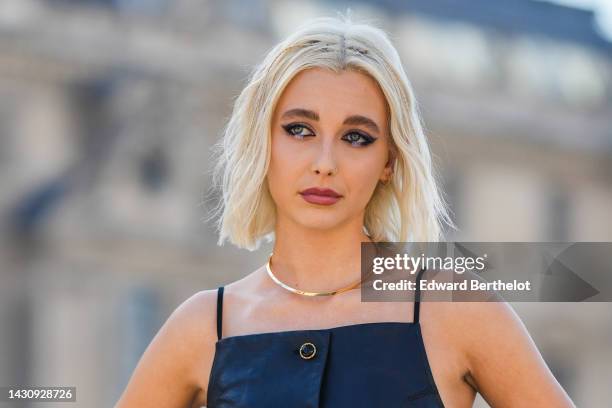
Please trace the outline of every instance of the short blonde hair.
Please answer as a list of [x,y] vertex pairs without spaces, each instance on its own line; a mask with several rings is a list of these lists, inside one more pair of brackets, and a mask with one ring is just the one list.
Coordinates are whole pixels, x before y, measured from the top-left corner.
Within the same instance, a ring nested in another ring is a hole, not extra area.
[[414,241],[438,241],[442,236],[442,221],[454,228],[447,206],[438,189],[429,147],[423,131],[412,87],[403,69],[399,55],[384,31],[367,23],[356,23],[347,18],[321,17],[309,21],[283,41],[273,47],[261,63],[255,66],[245,87],[235,101],[232,114],[224,129],[223,139],[214,146],[216,154],[212,188],[222,193],[212,216],[218,218],[219,246],[228,238],[236,246],[253,250],[258,248],[263,237],[273,240],[276,210],[265,181],[271,154],[271,123],[276,104],[285,88],[294,76],[305,69],[316,67],[327,68],[336,72],[349,69],[365,73],[377,81],[386,98],[389,115],[389,129],[395,157],[391,182],[385,185],[378,184],[366,208],[364,220],[364,230],[375,242]]

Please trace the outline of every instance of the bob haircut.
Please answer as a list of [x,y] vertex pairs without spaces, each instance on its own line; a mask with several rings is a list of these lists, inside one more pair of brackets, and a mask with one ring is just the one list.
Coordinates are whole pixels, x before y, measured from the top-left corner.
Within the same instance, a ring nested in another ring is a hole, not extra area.
[[384,31],[367,23],[352,22],[350,18],[319,17],[306,22],[287,38],[272,48],[261,63],[255,66],[249,77],[247,84],[235,101],[232,114],[224,129],[222,140],[213,147],[216,153],[212,187],[222,194],[212,216],[218,217],[219,246],[228,238],[235,246],[255,251],[263,238],[273,241],[276,210],[267,186],[266,177],[271,154],[271,120],[279,97],[292,78],[301,71],[315,67],[326,68],[338,73],[343,70],[354,70],[371,76],[379,85],[386,98],[391,146],[395,157],[391,182],[387,184],[378,183],[365,211],[363,230],[376,242],[436,242],[442,237],[442,222],[456,228],[449,216],[449,211],[438,189],[432,166],[431,154],[422,127],[412,87],[403,69],[399,55]]

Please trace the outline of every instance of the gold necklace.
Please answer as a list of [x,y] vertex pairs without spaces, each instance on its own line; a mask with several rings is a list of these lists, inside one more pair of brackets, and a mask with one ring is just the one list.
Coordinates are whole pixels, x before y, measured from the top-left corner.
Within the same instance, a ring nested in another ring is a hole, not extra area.
[[289,291],[298,294],[306,296],[328,296],[333,295],[347,291],[352,289],[360,285],[362,281],[361,279],[358,281],[350,285],[333,291],[325,292],[310,292],[297,289],[285,284],[278,279],[272,272],[270,266],[270,261],[273,253],[271,253],[266,264],[267,272],[271,279],[280,286]]

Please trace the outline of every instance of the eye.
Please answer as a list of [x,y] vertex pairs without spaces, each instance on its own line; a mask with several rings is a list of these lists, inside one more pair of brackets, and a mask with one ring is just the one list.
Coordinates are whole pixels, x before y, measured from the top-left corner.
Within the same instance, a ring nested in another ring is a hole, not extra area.
[[353,132],[347,133],[343,140],[346,140],[354,146],[365,146],[371,144],[377,139],[371,136],[354,131]]
[[289,135],[299,139],[303,139],[305,137],[309,136],[313,136],[315,135],[311,133],[309,134],[304,134],[303,132],[310,130],[304,125],[300,124],[290,124],[288,125],[284,125],[282,126],[283,128]]

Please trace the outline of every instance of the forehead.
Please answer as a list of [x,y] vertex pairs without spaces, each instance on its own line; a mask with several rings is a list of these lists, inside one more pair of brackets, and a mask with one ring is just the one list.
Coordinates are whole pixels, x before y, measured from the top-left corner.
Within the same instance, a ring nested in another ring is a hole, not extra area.
[[340,120],[349,115],[358,114],[368,116],[377,121],[383,127],[386,121],[386,100],[383,93],[378,84],[373,78],[366,74],[352,70],[346,70],[336,73],[328,69],[316,67],[308,69],[300,72],[292,79],[283,92],[278,102],[275,112],[277,116],[287,110],[299,107],[316,111],[321,116],[321,120],[338,118]]

